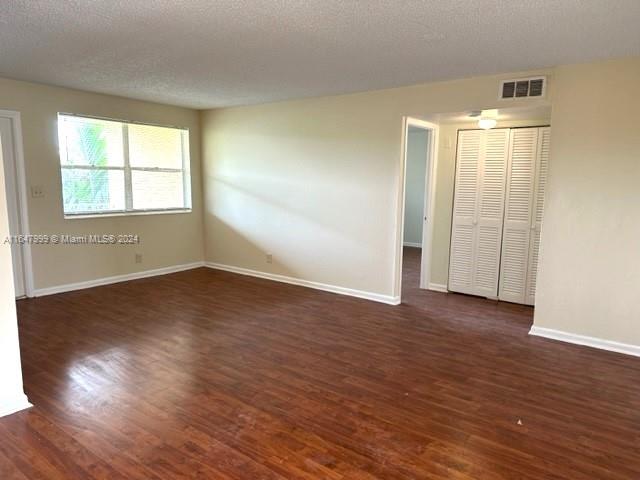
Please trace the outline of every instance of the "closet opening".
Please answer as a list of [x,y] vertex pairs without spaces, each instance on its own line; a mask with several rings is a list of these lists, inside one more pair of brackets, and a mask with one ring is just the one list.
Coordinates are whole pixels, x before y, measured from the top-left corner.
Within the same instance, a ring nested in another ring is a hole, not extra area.
[[[417,288],[410,293],[426,299],[429,294],[416,289],[469,295],[534,306],[538,259],[551,136],[551,108],[547,103],[539,102],[532,106],[504,108],[424,115],[420,119],[406,118],[404,122],[402,188],[396,292],[401,299],[401,288]],[[423,186],[421,231],[415,224],[416,210],[416,186]],[[426,161],[413,163],[416,156],[426,157]],[[420,132],[428,147],[420,147]]]

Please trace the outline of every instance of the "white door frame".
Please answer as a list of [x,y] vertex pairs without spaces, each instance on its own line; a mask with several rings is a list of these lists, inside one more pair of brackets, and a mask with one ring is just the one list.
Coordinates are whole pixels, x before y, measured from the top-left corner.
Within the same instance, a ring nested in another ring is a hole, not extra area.
[[402,126],[402,145],[400,166],[398,206],[396,216],[396,246],[393,295],[397,302],[401,303],[402,272],[404,228],[407,151],[408,131],[411,126],[430,131],[426,160],[427,164],[425,182],[424,209],[420,284],[420,288],[425,289],[429,288],[433,233],[433,223],[435,208],[436,181],[437,169],[437,156],[439,136],[439,128],[437,124],[410,117],[403,117]]
[[[25,235],[30,235],[27,196],[27,186],[26,177],[20,111],[0,110],[0,117],[9,119],[12,125],[15,167],[16,179],[9,179],[5,177],[5,182],[13,180],[16,182],[17,202],[19,209],[20,234]],[[25,285],[25,292],[27,297],[34,297],[34,289],[32,259],[31,244],[25,241],[22,252],[24,277]]]

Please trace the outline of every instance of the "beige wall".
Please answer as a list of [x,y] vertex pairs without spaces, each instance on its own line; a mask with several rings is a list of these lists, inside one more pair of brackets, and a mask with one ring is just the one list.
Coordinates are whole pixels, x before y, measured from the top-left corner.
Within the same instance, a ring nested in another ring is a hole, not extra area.
[[[0,109],[20,111],[22,122],[27,183],[44,187],[45,198],[28,198],[28,208],[31,234],[112,234],[131,233],[140,235],[141,244],[136,246],[61,246],[33,246],[33,257],[35,289],[43,288],[199,261],[203,259],[199,113],[193,110],[22,82],[0,79]],[[57,138],[56,116],[59,111],[186,127],[190,129],[190,141],[193,211],[187,214],[172,214],[64,220],[63,216]],[[135,252],[143,254],[143,261],[140,265],[134,262]]]
[[[209,111],[202,114],[205,197],[205,217],[206,259],[213,262],[390,296],[396,295],[393,284],[400,167],[402,117],[498,107],[497,88],[499,80],[526,73],[483,77],[372,92]],[[521,100],[520,105],[541,104],[540,100]],[[273,253],[273,264],[266,263],[265,253]]]
[[547,200],[542,230],[541,259],[535,317],[536,326],[626,343],[640,345],[640,226],[640,98],[637,93],[640,82],[640,58],[598,64],[558,67],[554,76],[554,92],[551,158]]
[[[457,133],[459,129],[470,129],[477,128],[477,123],[462,123],[456,124],[444,123],[440,125],[439,133],[438,164],[437,168],[435,209],[433,233],[431,273],[430,283],[445,287],[448,283],[448,275],[450,240],[454,190],[457,141]],[[538,126],[550,124],[550,118],[533,119],[527,120],[500,121],[497,125],[498,128],[507,128],[529,126]]]

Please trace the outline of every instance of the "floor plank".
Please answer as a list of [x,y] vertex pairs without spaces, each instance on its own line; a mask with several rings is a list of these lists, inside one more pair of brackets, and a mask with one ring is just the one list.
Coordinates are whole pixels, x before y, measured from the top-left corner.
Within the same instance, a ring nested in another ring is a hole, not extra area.
[[25,390],[36,407],[0,420],[0,474],[2,478],[91,479],[161,479],[184,478],[241,479],[505,479],[627,480],[640,478],[640,360],[630,357],[528,336],[533,314],[529,307],[418,289],[419,249],[406,248],[402,305],[396,307],[223,272],[201,269],[18,302]]

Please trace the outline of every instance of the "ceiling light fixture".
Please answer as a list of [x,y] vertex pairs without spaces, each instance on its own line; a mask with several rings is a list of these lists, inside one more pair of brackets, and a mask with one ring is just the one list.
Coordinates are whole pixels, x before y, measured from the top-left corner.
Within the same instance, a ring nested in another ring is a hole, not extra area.
[[497,120],[492,118],[481,118],[478,120],[478,124],[479,128],[487,130],[495,127],[497,123]]

